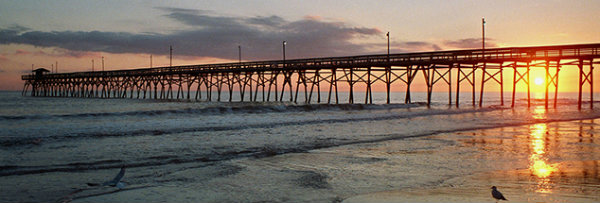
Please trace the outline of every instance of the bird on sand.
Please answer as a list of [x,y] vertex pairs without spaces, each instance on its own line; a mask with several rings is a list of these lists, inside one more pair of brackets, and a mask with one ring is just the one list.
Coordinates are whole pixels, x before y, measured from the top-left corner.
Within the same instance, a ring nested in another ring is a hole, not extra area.
[[497,190],[496,186],[493,186],[491,187],[492,191],[491,190],[492,197],[496,199],[496,202],[498,202],[498,200],[504,200],[508,201],[503,195],[500,191]]
[[[107,186],[116,187],[120,189],[124,188],[126,185],[125,183],[121,182],[121,180],[124,176],[125,172],[125,167],[121,167],[120,172],[112,179],[114,180],[108,181],[103,183],[102,186]],[[86,183],[90,186],[97,186],[101,184],[90,183]]]

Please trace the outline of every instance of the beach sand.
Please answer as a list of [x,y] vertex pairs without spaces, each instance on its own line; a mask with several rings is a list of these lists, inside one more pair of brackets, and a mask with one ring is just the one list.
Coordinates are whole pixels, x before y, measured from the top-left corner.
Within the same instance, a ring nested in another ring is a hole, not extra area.
[[112,187],[90,187],[85,183],[111,180],[119,171],[115,168],[75,172],[58,172],[8,176],[2,177],[1,192],[16,195],[0,197],[0,202],[22,201],[65,202],[348,202],[495,202],[490,193],[490,186],[496,186],[510,202],[600,202],[600,119],[543,123],[449,133],[366,143],[359,143],[319,149],[301,153],[290,153],[261,157],[247,157],[220,161],[175,163],[166,165],[129,167],[123,180],[129,185],[122,190]]

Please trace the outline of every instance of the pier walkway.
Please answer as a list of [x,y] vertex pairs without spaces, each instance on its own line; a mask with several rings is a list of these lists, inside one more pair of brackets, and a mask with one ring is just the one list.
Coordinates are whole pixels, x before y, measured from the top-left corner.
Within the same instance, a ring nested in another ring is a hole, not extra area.
[[[106,71],[62,73],[47,73],[40,71],[21,77],[25,81],[22,95],[56,97],[167,99],[212,100],[222,101],[221,93],[228,93],[231,102],[234,94],[239,94],[239,100],[256,102],[271,101],[280,101],[330,103],[353,103],[359,86],[362,90],[366,103],[372,103],[372,86],[378,82],[386,87],[387,103],[390,102],[390,88],[402,88],[405,93],[405,103],[411,103],[411,84],[417,79],[423,80],[427,90],[427,103],[431,103],[431,95],[436,84],[442,84],[447,90],[449,104],[459,105],[459,94],[469,92],[461,91],[460,87],[468,86],[472,97],[472,104],[481,106],[488,83],[498,83],[502,106],[504,103],[503,93],[505,84],[504,74],[513,74],[511,106],[514,106],[516,86],[525,85],[528,91],[527,98],[530,104],[530,69],[535,68],[545,68],[545,105],[548,109],[550,90],[554,90],[554,107],[556,107],[559,73],[561,68],[579,68],[579,108],[581,108],[584,85],[589,87],[590,100],[593,101],[593,68],[600,56],[600,44],[578,44],[571,45],[478,49],[428,52],[300,59],[178,66]],[[338,88],[341,84],[347,87],[348,101],[340,101]],[[479,101],[475,98],[479,93]]]

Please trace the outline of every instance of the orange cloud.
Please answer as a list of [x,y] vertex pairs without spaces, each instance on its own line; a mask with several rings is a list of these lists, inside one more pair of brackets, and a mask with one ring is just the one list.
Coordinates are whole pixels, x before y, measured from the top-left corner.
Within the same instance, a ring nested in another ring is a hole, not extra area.
[[311,15],[308,15],[304,16],[304,19],[308,20],[321,21],[323,18],[321,16]]
[[14,54],[15,55],[28,55],[32,53],[30,52],[25,50],[19,49],[17,49]]

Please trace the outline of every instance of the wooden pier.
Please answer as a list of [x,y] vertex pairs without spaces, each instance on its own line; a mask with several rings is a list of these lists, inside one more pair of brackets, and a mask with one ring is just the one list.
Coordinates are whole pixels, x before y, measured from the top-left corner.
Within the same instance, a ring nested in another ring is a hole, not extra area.
[[[164,67],[109,71],[58,73],[50,74],[39,71],[34,74],[21,76],[24,81],[23,95],[51,97],[170,99],[221,101],[221,93],[228,93],[231,102],[234,93],[239,94],[240,101],[264,102],[268,101],[315,102],[340,103],[338,85],[345,84],[349,87],[347,103],[354,103],[358,86],[363,88],[365,103],[372,103],[372,86],[377,83],[386,85],[387,103],[390,103],[390,87],[399,87],[405,90],[405,103],[411,103],[411,84],[418,78],[423,79],[427,90],[427,103],[430,104],[434,85],[441,83],[448,87],[448,103],[458,105],[461,92],[461,84],[467,84],[471,88],[472,104],[482,106],[485,90],[489,82],[499,84],[500,88],[501,105],[504,105],[504,72],[513,73],[511,106],[515,105],[515,94],[517,85],[527,85],[528,104],[530,105],[530,69],[535,68],[545,68],[545,107],[548,108],[550,86],[554,91],[554,107],[556,107],[559,73],[560,68],[579,68],[579,109],[582,104],[583,87],[587,84],[589,88],[591,109],[593,105],[593,68],[600,56],[600,44],[579,44],[572,45],[498,48],[394,54],[369,55],[341,57],[296,59]],[[479,100],[476,99],[476,88],[479,84]],[[451,97],[454,86],[455,100]]]

